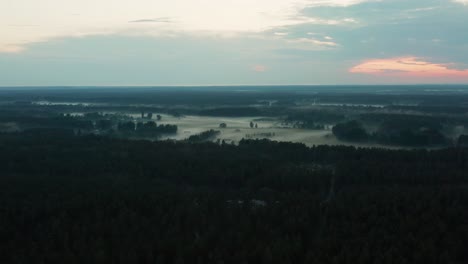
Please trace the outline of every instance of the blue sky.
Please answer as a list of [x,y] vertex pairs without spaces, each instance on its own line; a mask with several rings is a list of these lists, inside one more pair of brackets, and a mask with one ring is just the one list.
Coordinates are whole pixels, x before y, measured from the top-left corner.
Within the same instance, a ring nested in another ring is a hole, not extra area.
[[49,0],[38,1],[24,0],[0,0],[0,86],[21,85],[232,85],[255,84],[371,84],[468,83],[468,0],[259,0],[255,1],[247,0],[175,0],[165,3],[149,0],[103,0],[99,1]]

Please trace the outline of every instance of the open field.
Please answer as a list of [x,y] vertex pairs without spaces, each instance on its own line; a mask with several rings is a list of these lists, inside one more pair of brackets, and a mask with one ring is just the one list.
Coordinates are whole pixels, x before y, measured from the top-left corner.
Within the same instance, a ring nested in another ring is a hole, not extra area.
[[[192,116],[174,117],[170,115],[161,114],[162,120],[157,124],[171,124],[179,126],[177,134],[164,137],[161,139],[167,139],[182,140],[199,133],[212,129],[221,131],[221,133],[214,141],[218,139],[224,140],[228,143],[238,143],[242,138],[257,139],[267,138],[276,141],[303,143],[308,146],[319,145],[349,145],[367,147],[382,147],[389,148],[387,146],[353,143],[348,143],[339,141],[335,138],[330,130],[314,130],[293,128],[287,125],[282,124],[281,120],[275,120],[270,118],[258,117],[218,117]],[[258,128],[250,128],[251,121],[258,124]],[[219,128],[220,123],[226,123],[227,128]],[[139,116],[139,114],[132,114],[133,118]]]
[[[319,145],[349,145],[361,147],[404,148],[437,148],[457,145],[468,130],[468,86],[441,87],[437,86],[359,87],[350,86],[308,87],[284,87],[170,87],[127,88],[111,89],[106,88],[34,89],[0,89],[0,132],[12,132],[38,128],[61,128],[79,130],[83,134],[111,135],[125,138],[154,140],[159,139],[183,140],[209,130],[217,130],[221,132],[203,140],[223,141],[236,144],[243,139],[266,139],[303,143],[308,146]],[[178,126],[175,130],[151,133],[120,129],[119,125],[131,121],[146,124],[150,119],[141,117],[153,113],[152,120],[161,125]],[[341,133],[333,133],[331,129],[341,123]],[[257,124],[259,128],[250,128],[250,122]],[[222,123],[226,123],[226,128],[219,128]],[[158,114],[162,116],[162,120],[156,120]],[[356,131],[362,135],[354,138]]]

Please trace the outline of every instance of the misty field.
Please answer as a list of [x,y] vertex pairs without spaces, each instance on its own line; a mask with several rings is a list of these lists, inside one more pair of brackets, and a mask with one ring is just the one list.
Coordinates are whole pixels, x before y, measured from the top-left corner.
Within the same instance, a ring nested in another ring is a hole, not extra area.
[[[242,139],[261,139],[265,138],[276,141],[304,143],[308,146],[319,145],[337,145],[372,146],[378,146],[378,145],[347,143],[339,141],[335,138],[330,130],[315,130],[294,128],[287,124],[282,123],[282,120],[273,118],[259,117],[217,117],[197,116],[189,115],[181,117],[176,117],[169,115],[161,114],[162,118],[161,121],[157,121],[158,124],[169,124],[178,126],[178,130],[177,134],[163,137],[161,139],[185,140],[189,137],[211,129],[222,132],[212,141],[223,140],[228,143],[232,142],[237,143]],[[250,122],[257,124],[257,128],[250,128]],[[131,114],[132,117],[138,118],[141,114]],[[227,128],[219,128],[222,123],[226,124]]]

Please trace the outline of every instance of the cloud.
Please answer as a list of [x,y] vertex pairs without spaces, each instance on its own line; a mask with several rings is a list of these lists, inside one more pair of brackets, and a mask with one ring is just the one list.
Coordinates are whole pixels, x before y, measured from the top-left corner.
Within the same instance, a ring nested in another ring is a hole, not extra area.
[[254,72],[258,72],[260,73],[265,72],[267,71],[267,67],[263,65],[254,65],[252,68],[252,69]]
[[13,25],[9,25],[7,26],[14,27],[36,27],[40,25],[34,24],[15,24]]
[[[58,78],[59,74],[43,77],[49,72],[64,71],[81,63],[81,69],[96,75],[94,80],[104,79],[116,83],[138,76],[149,84],[165,77],[160,83],[172,83],[171,79],[180,80],[180,75],[170,75],[184,69],[188,83],[215,78],[202,74],[221,71],[230,72],[230,76],[220,73],[216,83],[260,82],[277,83],[322,83],[389,82],[424,82],[426,72],[442,77],[430,81],[443,81],[461,76],[458,80],[466,82],[465,69],[456,69],[454,64],[426,59],[431,58],[468,65],[468,34],[464,34],[468,20],[468,0],[257,0],[203,0],[199,1],[187,0],[156,1],[152,0],[82,0],[78,1],[48,0],[38,1],[16,0],[0,5],[0,66],[3,65],[1,82],[6,83],[5,78],[20,82],[37,80]],[[124,71],[128,65],[138,65],[139,71],[129,74]],[[102,62],[101,68],[91,68],[86,62]],[[387,61],[384,68],[369,63],[373,61]],[[258,72],[267,71],[263,74],[254,74],[256,62],[267,66],[257,68]],[[352,64],[369,58],[385,58],[364,61],[350,70]],[[30,73],[23,69],[30,63]],[[74,74],[64,75],[71,79],[76,78]],[[154,71],[160,74],[154,79]],[[412,56],[401,57],[404,53]],[[30,77],[36,73],[37,79]],[[117,64],[118,59],[125,63]],[[40,63],[41,67],[33,67]]]
[[407,57],[380,59],[373,59],[365,61],[351,68],[348,72],[353,73],[368,74],[382,76],[420,77],[455,77],[468,78],[468,69],[454,69],[453,67],[456,63],[445,63],[443,64],[430,62],[423,59],[412,56]]
[[453,2],[459,3],[464,5],[468,5],[468,0],[453,0]]
[[160,17],[162,18],[148,19],[144,19],[132,20],[128,22],[130,23],[171,23],[172,21],[172,19],[168,17]]
[[441,8],[438,6],[432,6],[428,7],[415,8],[411,9],[404,11],[408,13],[426,12],[435,10]]
[[[309,5],[313,7],[322,6],[341,7],[345,7],[358,4],[365,2],[372,1],[370,0],[313,0],[312,2],[311,0]],[[460,0],[458,1],[462,1],[464,0]]]
[[23,51],[24,49],[24,47],[16,45],[2,45],[4,46],[0,46],[0,53],[19,53]]
[[[124,0],[120,1],[106,0],[97,1],[93,0],[70,1],[56,0],[33,1],[27,0],[9,1],[5,7],[0,2],[0,31],[2,35],[0,42],[0,49],[5,50],[3,46],[7,43],[19,43],[16,45],[27,45],[28,43],[72,36],[78,32],[82,36],[91,35],[95,32],[108,32],[116,34],[123,31],[136,31],[141,30],[143,34],[153,35],[162,31],[183,32],[214,32],[218,34],[225,34],[230,32],[253,33],[259,33],[286,26],[305,24],[337,24],[348,23],[353,20],[339,19],[324,19],[302,16],[301,11],[305,8],[311,6],[348,6],[363,2],[364,0],[240,0],[233,1],[227,0],[205,0],[201,1],[185,0],[158,1],[150,0]],[[24,28],[12,30],[8,25],[20,25],[39,24],[40,29],[28,29]],[[150,28],[142,25],[157,23],[158,27]],[[175,18],[177,23],[173,23],[171,18]],[[80,14],[79,16],[69,14]]]
[[311,44],[315,46],[318,46],[332,48],[337,47],[340,45],[330,40],[332,39],[325,38],[326,40],[324,41],[311,38],[299,38],[297,39],[292,39],[287,41],[290,43],[294,43]]

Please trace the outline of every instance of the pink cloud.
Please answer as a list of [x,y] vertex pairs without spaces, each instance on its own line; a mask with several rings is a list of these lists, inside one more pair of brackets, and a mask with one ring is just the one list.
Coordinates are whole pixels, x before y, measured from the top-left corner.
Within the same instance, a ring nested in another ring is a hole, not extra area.
[[256,72],[265,72],[267,71],[267,67],[263,65],[257,65],[253,66],[252,70]]
[[365,61],[349,69],[349,72],[353,73],[368,74],[379,76],[413,77],[439,78],[443,77],[464,78],[468,79],[468,69],[455,69],[450,67],[456,65],[453,63],[446,63],[442,64],[429,62],[417,57],[407,56],[409,57],[405,57],[382,59],[374,59]]

